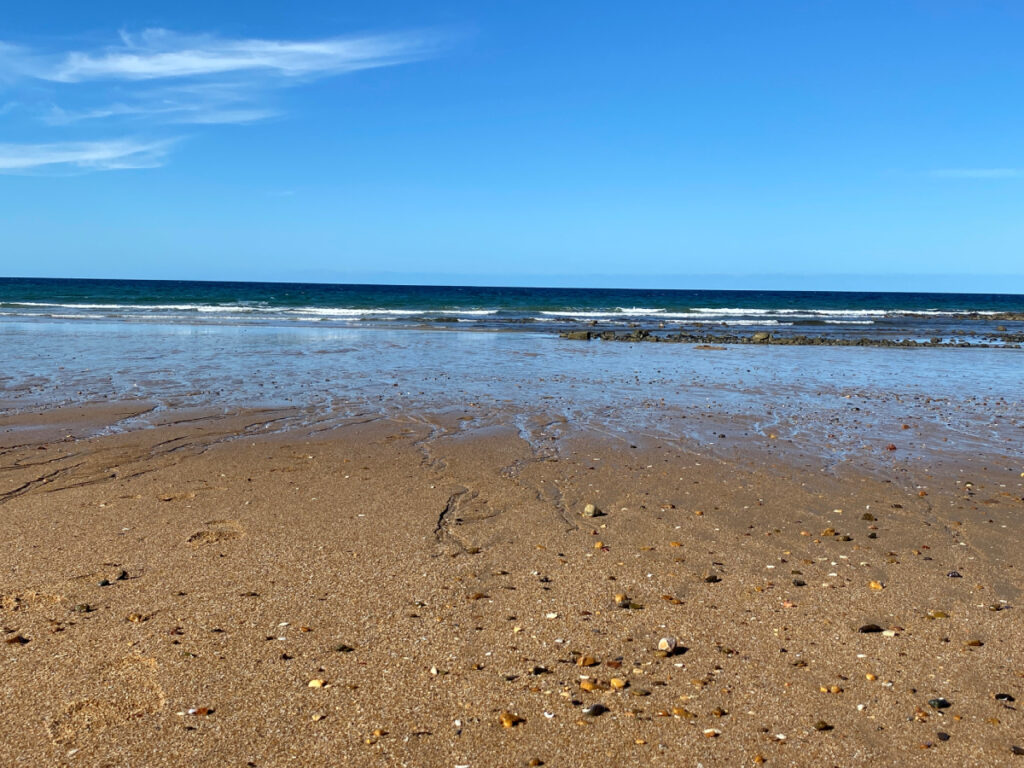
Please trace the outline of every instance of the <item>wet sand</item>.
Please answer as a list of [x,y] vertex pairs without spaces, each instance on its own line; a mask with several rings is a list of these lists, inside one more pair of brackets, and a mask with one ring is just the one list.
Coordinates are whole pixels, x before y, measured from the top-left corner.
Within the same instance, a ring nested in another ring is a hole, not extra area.
[[[928,462],[823,464],[767,435],[752,449],[738,443],[711,456],[677,441],[570,424],[561,416],[507,406],[482,422],[474,408],[402,409],[347,418],[298,419],[294,410],[158,411],[147,402],[9,414],[0,425],[0,550],[2,765],[159,766],[464,766],[1013,765],[1024,742],[1024,629],[1019,611],[1024,468],[996,452],[933,454]],[[152,427],[105,435],[98,427],[147,412]],[[675,638],[674,653],[658,652],[662,638]],[[585,518],[587,503],[605,514]],[[872,444],[872,456],[894,453]]]

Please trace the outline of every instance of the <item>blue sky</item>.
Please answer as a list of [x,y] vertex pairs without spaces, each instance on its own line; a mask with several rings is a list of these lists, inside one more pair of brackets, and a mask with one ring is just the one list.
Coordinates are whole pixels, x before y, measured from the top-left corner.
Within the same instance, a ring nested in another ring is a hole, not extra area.
[[0,33],[0,274],[38,276],[713,287],[932,289],[1024,292],[1024,4],[1011,0],[872,0],[609,2],[279,2],[150,4],[99,1],[7,4]]

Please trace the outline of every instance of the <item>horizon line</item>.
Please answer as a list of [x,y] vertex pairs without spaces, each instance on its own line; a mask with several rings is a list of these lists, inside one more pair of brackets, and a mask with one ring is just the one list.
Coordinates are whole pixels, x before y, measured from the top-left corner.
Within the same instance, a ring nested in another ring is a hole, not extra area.
[[[61,281],[66,280],[101,282],[196,283],[234,283],[252,285],[298,285],[415,288],[455,288],[628,291],[633,292],[668,291],[717,291],[784,293],[824,293],[857,294],[869,293],[903,295],[924,294],[1024,296],[1024,288],[1020,293],[974,289],[954,291],[946,290],[881,290],[736,287],[732,288],[685,287],[651,287],[592,285],[581,284],[569,285],[519,284],[471,282],[410,282],[371,280],[364,281],[300,280],[217,279],[207,278],[69,277],[0,275],[0,281],[15,280]],[[1011,274],[997,274],[981,276],[968,273],[948,273],[924,276],[912,273],[885,275],[862,273],[796,275],[787,273],[761,273],[742,275],[714,274],[689,275],[679,274],[654,275],[651,279],[749,280],[758,278],[807,280],[824,278],[838,280],[853,278],[861,280],[875,278],[890,280],[909,278],[953,279],[960,278],[995,280],[1010,278],[1021,280],[1023,276]],[[595,277],[615,278],[627,276],[612,274],[599,274]],[[550,277],[571,277],[566,275]]]

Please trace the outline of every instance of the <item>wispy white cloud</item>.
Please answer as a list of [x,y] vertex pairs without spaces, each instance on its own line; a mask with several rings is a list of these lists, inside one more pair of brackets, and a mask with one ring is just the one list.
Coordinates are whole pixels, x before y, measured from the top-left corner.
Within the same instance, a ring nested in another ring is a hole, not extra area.
[[132,139],[84,142],[64,142],[37,144],[0,143],[0,172],[5,173],[34,171],[40,169],[68,168],[82,170],[112,170],[150,168],[160,166],[173,141],[144,142]]
[[72,51],[54,56],[14,55],[8,52],[6,59],[20,59],[19,71],[39,79],[67,83],[97,80],[126,80],[131,81],[263,73],[289,78],[332,75],[364,69],[396,65],[425,57],[438,50],[439,37],[427,34],[389,34],[327,38],[305,41],[222,38],[210,35],[183,35],[164,29],[148,29],[137,35],[122,33],[121,44],[96,51]]
[[280,112],[273,109],[249,108],[231,108],[224,105],[197,103],[165,103],[115,103],[98,108],[75,111],[65,110],[53,104],[45,114],[42,120],[51,126],[64,126],[85,121],[121,118],[143,120],[155,120],[176,124],[241,124],[254,122],[277,116]]
[[1024,169],[1010,168],[954,168],[950,169],[940,169],[931,171],[929,175],[938,178],[983,179],[1000,179],[1024,177]]
[[[90,126],[106,122],[118,126],[118,134],[141,132],[159,136],[168,126],[246,124],[282,115],[272,96],[281,89],[360,70],[393,66],[437,55],[446,39],[441,34],[429,32],[381,34],[301,40],[223,37],[211,34],[182,34],[164,29],[149,29],[136,34],[122,32],[117,43],[92,49],[40,50],[0,41],[0,84],[23,99],[0,106],[0,114],[14,109],[63,133],[64,139],[73,131],[91,131],[82,137],[94,138]],[[120,139],[109,141],[70,141],[30,144],[0,144],[0,172],[62,167],[95,170],[160,166],[173,141],[149,142]]]

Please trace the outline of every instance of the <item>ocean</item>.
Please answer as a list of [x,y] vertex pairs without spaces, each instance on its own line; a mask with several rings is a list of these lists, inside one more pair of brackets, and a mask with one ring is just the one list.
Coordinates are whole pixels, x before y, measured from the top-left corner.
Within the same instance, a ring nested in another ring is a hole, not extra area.
[[960,343],[999,343],[999,333],[1024,334],[1024,295],[858,292],[674,290],[357,285],[225,282],[0,278],[0,321],[154,322],[189,325],[263,325],[278,326],[423,328],[492,331],[563,332],[579,328],[614,329],[644,327],[656,331],[767,330],[780,335],[810,334],[828,338],[940,339]]
[[[526,436],[535,422],[586,425],[627,438],[640,434],[725,451],[723,435],[742,441],[777,430],[817,460],[833,464],[861,454],[864,442],[885,444],[893,424],[925,425],[941,437],[914,445],[919,460],[938,452],[1019,452],[1023,432],[1024,354],[1013,334],[1024,333],[1024,296],[866,293],[551,289],[0,279],[0,433],[18,429],[10,418],[18,413],[110,403],[146,402],[155,409],[111,429],[142,429],[183,410],[287,409],[289,417],[274,420],[274,429],[339,423],[355,418],[422,418],[454,408],[473,413],[471,424],[505,424],[511,413]],[[943,338],[956,344],[916,347],[731,344],[718,345],[581,342],[562,337],[570,329],[639,328],[750,334],[754,332],[832,334],[834,338]]]

